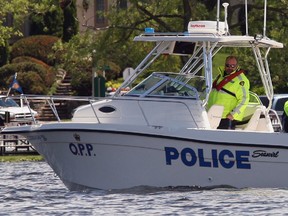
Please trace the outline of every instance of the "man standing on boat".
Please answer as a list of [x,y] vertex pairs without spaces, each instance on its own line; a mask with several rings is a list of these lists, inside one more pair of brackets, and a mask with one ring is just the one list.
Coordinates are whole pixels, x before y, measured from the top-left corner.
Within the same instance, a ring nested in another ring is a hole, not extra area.
[[213,104],[225,106],[220,123],[217,129],[235,129],[236,122],[242,120],[244,115],[245,110],[249,101],[249,93],[250,83],[244,73],[245,71],[238,66],[238,62],[237,57],[233,56],[228,56],[226,59],[224,68],[222,67],[219,68],[220,73],[216,78],[213,83],[212,90],[209,97],[208,104],[207,108],[209,109]]

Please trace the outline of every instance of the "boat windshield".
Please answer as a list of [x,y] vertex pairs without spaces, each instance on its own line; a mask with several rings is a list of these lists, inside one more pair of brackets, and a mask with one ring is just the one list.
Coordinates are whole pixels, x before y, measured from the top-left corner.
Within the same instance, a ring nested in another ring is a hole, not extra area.
[[128,96],[151,97],[159,96],[164,97],[185,97],[197,99],[202,98],[205,91],[205,81],[204,77],[187,74],[163,73],[155,72],[132,89],[125,95]]

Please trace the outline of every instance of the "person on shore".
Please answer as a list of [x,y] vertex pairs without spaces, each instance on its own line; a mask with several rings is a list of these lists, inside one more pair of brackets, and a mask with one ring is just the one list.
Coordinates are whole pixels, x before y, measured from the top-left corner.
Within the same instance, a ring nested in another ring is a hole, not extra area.
[[215,104],[224,106],[224,109],[221,120],[217,129],[234,129],[237,122],[242,120],[244,115],[245,110],[249,101],[249,93],[250,83],[248,79],[245,74],[245,71],[239,67],[237,57],[233,56],[227,56],[224,67],[219,67],[219,75],[214,79],[212,89],[209,97],[207,106],[208,110],[211,106]]

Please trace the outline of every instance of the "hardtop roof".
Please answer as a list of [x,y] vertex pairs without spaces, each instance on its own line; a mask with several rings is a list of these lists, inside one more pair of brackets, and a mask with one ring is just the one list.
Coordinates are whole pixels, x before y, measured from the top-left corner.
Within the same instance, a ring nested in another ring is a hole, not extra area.
[[267,37],[258,39],[255,35],[255,37],[243,35],[243,36],[235,35],[237,36],[229,35],[206,34],[196,33],[174,33],[176,34],[170,33],[152,33],[146,34],[148,33],[134,37],[134,41],[160,42],[163,41],[171,42],[175,41],[184,42],[192,42],[197,43],[207,42],[218,43],[217,46],[234,47],[251,47],[251,44],[253,44],[260,47],[283,48],[283,43],[278,42]]

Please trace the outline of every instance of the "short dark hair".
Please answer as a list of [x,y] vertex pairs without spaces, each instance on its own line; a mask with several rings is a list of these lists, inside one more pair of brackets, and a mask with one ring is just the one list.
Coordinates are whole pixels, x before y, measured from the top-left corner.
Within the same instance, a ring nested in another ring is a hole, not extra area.
[[230,55],[232,56],[227,56],[226,58],[226,62],[231,59],[235,59],[238,65],[238,58],[236,56]]

